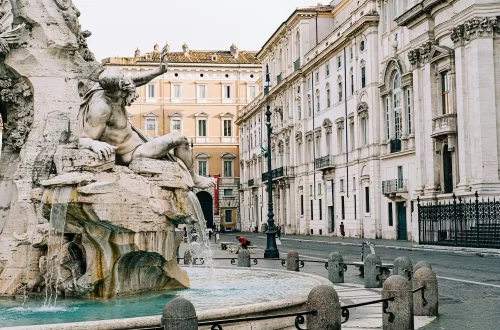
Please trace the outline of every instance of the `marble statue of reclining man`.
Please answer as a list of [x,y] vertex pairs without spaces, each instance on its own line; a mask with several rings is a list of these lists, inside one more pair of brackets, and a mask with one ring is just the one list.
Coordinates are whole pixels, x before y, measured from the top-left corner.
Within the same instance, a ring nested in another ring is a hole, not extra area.
[[173,148],[175,156],[181,160],[189,171],[196,188],[208,188],[215,185],[215,179],[200,176],[194,173],[194,162],[187,138],[179,133],[171,133],[148,141],[148,139],[129,122],[126,107],[139,97],[135,88],[146,84],[156,77],[166,72],[167,68],[166,60],[167,54],[165,48],[161,55],[160,67],[153,70],[129,75],[117,68],[106,68],[99,77],[99,83],[89,90],[85,96],[81,105],[78,117],[79,148],[89,149],[97,153],[100,159],[108,160],[112,154],[116,152],[116,163],[120,165],[128,165],[136,158],[147,158],[173,160],[170,152]]

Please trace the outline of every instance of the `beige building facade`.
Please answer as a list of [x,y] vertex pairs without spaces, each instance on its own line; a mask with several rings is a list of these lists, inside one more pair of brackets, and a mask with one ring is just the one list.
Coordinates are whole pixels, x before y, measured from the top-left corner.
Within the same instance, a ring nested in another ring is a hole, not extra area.
[[[192,142],[196,171],[202,176],[219,176],[218,189],[197,192],[209,227],[214,225],[221,226],[228,230],[239,229],[239,200],[238,196],[239,180],[239,133],[235,122],[237,111],[256,97],[258,87],[256,83],[261,75],[261,68],[255,52],[240,51],[234,44],[226,51],[204,51],[190,50],[187,44],[183,44],[181,52],[169,52],[169,71],[143,87],[138,88],[139,97],[128,110],[130,120],[134,126],[153,138],[172,132],[181,132]],[[108,58],[102,61],[105,66],[114,66],[130,72],[150,70],[159,65],[161,46],[155,44],[153,51],[142,53],[137,49],[133,57]]]
[[499,195],[499,160],[500,60],[496,54],[500,53],[499,1],[460,0],[456,1],[369,0],[358,2],[350,0],[334,0],[330,4],[297,9],[266,42],[258,54],[264,69],[269,66],[272,87],[267,94],[262,93],[239,113],[236,123],[240,126],[240,167],[243,186],[241,197],[243,230],[260,228],[267,218],[267,194],[264,180],[267,176],[267,161],[262,155],[260,145],[267,146],[267,134],[264,114],[269,103],[272,111],[272,160],[273,196],[275,219],[285,232],[316,235],[340,235],[339,224],[344,223],[347,236],[354,237],[419,240],[417,200],[435,203],[448,199],[453,195],[469,197],[475,193]]

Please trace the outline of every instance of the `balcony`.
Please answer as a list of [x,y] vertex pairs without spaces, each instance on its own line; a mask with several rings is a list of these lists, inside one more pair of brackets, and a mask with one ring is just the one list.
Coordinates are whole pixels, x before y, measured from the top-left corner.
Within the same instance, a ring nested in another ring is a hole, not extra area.
[[393,139],[395,140],[390,140],[390,153],[400,152],[401,150],[401,140],[399,139]]
[[299,69],[301,65],[300,58],[295,61],[294,62],[294,71],[298,70]]
[[279,84],[282,80],[282,74],[281,72],[278,76],[277,74],[276,81],[277,79],[277,84]]
[[407,184],[407,180],[405,179],[394,179],[392,180],[382,181],[382,194],[387,195],[399,193],[407,193],[408,191]]
[[[283,167],[277,168],[271,171],[271,175],[273,181],[274,180],[284,177],[290,177],[294,176],[294,168],[290,166],[287,166]],[[262,174],[262,180],[267,182],[268,178],[268,173],[270,172],[266,172]]]
[[444,135],[453,134],[457,134],[457,121],[456,114],[447,114],[432,118],[433,124],[433,128],[431,136],[433,138]]
[[255,181],[255,179],[251,179],[249,180],[248,181],[248,187],[250,188],[256,186]]
[[334,156],[329,155],[319,158],[315,159],[315,168],[318,169],[325,169],[334,168]]

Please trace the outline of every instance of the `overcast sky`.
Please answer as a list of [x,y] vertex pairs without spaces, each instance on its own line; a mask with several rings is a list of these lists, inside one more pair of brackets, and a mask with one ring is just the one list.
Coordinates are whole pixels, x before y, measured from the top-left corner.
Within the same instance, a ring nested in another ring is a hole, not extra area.
[[[132,57],[137,46],[143,52],[151,51],[156,42],[162,47],[168,41],[171,51],[180,51],[182,45],[185,41],[191,50],[229,50],[230,44],[235,43],[240,50],[260,50],[264,43],[279,26],[297,7],[314,6],[320,1],[314,0],[72,0],[81,12],[80,22],[84,30],[90,30],[93,34],[88,40],[89,47],[95,54],[97,59],[116,56]],[[324,1],[325,5],[330,1]]]

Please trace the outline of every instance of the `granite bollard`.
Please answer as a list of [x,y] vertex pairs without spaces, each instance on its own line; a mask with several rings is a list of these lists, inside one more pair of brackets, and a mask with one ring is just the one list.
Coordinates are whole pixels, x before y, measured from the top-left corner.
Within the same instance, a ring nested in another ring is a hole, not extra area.
[[413,294],[414,308],[414,314],[417,316],[438,316],[438,283],[437,278],[435,274],[431,269],[423,267],[416,271],[413,278],[414,284],[414,288],[416,289],[424,287],[424,291],[418,291]]
[[413,298],[413,294],[410,283],[407,278],[407,277],[399,275],[392,275],[384,283],[382,291],[382,299],[390,298],[394,299],[383,304],[383,310],[382,314],[383,318],[383,330],[414,330],[414,319]]
[[245,249],[241,249],[238,254],[238,267],[250,267],[250,253],[249,251]]
[[393,263],[393,275],[400,275],[406,277],[411,281],[413,272],[413,267],[412,263],[409,259],[408,257],[403,256],[395,259]]
[[414,274],[418,269],[423,268],[428,268],[432,270],[432,267],[428,262],[424,261],[418,261],[413,268]]
[[307,325],[307,329],[312,330],[341,330],[341,306],[338,295],[333,287],[324,285],[314,287],[310,292],[307,301],[308,310],[317,310],[317,315],[306,315]]
[[342,255],[338,252],[333,252],[329,255],[328,262],[328,279],[333,283],[344,283],[344,264]]
[[382,282],[380,276],[380,267],[382,263],[379,256],[375,254],[369,254],[364,261],[364,276],[365,288],[378,288],[382,287]]
[[297,251],[292,250],[287,253],[287,270],[292,271],[299,271],[299,255]]
[[195,263],[194,257],[192,251],[188,249],[184,252],[184,265],[191,265]]
[[193,304],[188,300],[179,297],[174,299],[166,304],[164,308],[162,317],[161,322],[164,330],[198,330],[198,320],[196,315],[196,311]]

